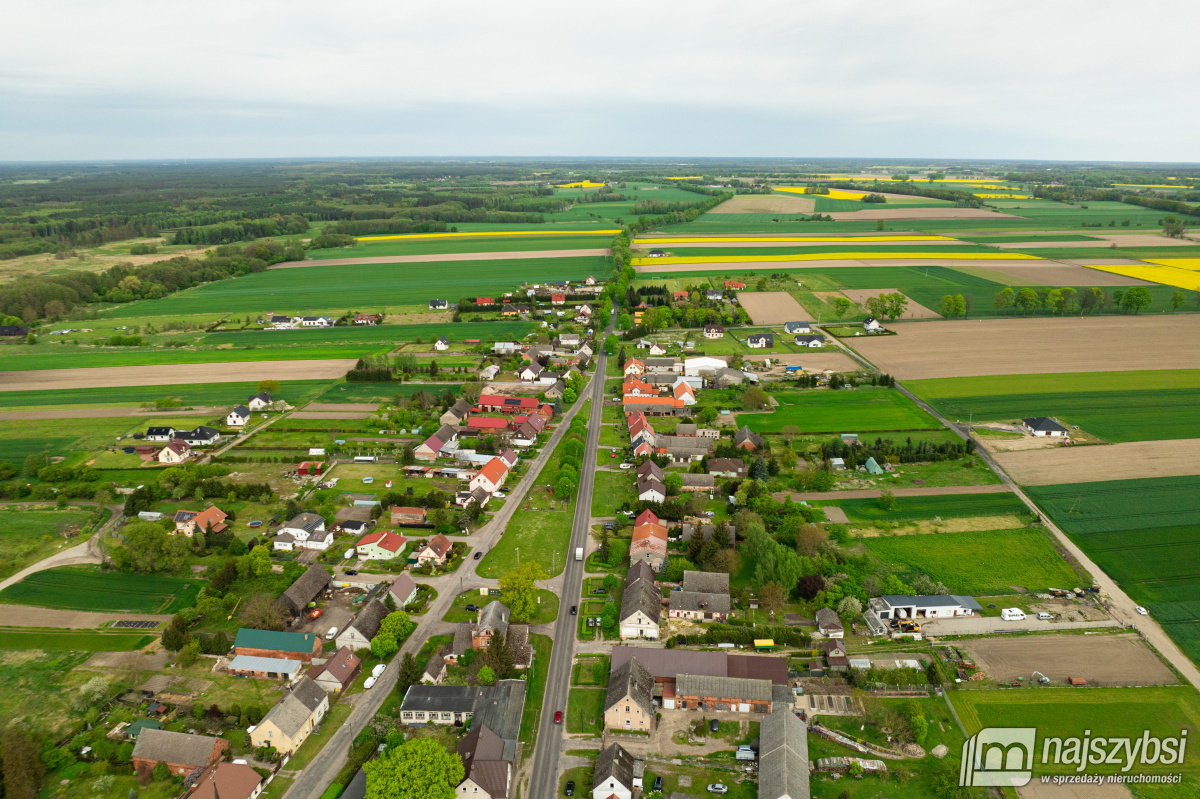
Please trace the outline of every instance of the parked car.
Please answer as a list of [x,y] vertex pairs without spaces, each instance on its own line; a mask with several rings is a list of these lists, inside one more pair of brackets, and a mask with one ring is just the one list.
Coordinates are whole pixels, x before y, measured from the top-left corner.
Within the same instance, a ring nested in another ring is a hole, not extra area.
[[575,783],[572,779],[566,783],[565,794],[566,796],[570,796],[574,795]]
[[326,640],[333,640],[336,636],[338,631],[338,627],[331,627],[326,634]]
[[364,689],[369,689],[373,687],[377,682],[378,678],[374,676],[370,676],[365,680],[364,685]]
[[563,720],[563,713],[561,710],[555,712],[554,721],[555,724],[561,724]]
[[710,731],[713,733],[717,733],[719,730],[719,721],[713,718],[710,722]]
[[620,466],[621,469],[626,470],[632,468],[632,464],[628,463],[621,463]]
[[307,619],[314,620],[320,617],[324,612],[322,608],[318,608],[313,610],[307,614]]
[[652,790],[661,792],[663,788],[663,777],[658,775],[655,779]]
[[607,594],[606,589],[602,588],[596,588],[591,591],[592,594],[603,595]]
[[1147,616],[1148,612],[1146,608],[1142,606],[1136,606],[1135,611],[1140,615]]
[[577,607],[576,605],[572,605],[570,610],[570,614],[573,615],[577,615]]
[[476,604],[467,604],[465,607],[466,611],[471,612],[476,612],[480,609]]
[[381,664],[376,665],[372,670],[371,677],[376,678],[380,677],[386,669],[386,664]]
[[715,794],[724,794],[728,793],[728,788],[725,784],[718,783],[707,785],[707,792]]
[[478,551],[474,553],[473,559],[475,560],[479,560],[482,555],[482,551]]

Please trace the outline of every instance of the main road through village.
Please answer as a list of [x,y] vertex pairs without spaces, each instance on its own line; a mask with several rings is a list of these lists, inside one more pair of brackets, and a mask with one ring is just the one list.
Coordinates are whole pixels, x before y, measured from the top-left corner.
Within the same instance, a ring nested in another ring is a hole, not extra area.
[[[427,639],[435,634],[455,597],[462,591],[496,584],[477,575],[476,552],[486,553],[497,543],[524,495],[528,492],[586,398],[585,393],[565,415],[537,458],[526,466],[525,474],[510,493],[510,500],[471,538],[472,549],[464,558],[459,579],[442,583],[438,596],[374,688],[357,696],[353,711],[327,744],[297,775],[283,799],[319,799],[346,764],[352,739],[371,721],[394,688],[398,677],[398,662],[406,652],[416,654]],[[553,724],[554,709],[566,709],[570,669],[573,659],[575,635],[569,607],[582,591],[583,563],[572,559],[575,547],[586,548],[601,419],[607,357],[600,349],[590,386],[591,412],[574,520],[560,592],[559,612],[552,637],[554,642],[533,762],[531,788],[525,795],[532,797],[554,796],[562,729]],[[598,336],[599,341],[611,330],[613,316],[607,329]]]

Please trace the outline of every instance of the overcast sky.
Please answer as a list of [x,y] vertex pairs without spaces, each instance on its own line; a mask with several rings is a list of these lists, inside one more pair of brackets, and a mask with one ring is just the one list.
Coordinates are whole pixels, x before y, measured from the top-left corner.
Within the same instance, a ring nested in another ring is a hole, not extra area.
[[520,2],[389,2],[346,4],[303,0],[174,2],[7,0],[0,29],[0,161],[171,158],[499,155],[878,157],[1200,161],[1200,50],[1195,43],[1200,2],[1167,0],[876,0]]

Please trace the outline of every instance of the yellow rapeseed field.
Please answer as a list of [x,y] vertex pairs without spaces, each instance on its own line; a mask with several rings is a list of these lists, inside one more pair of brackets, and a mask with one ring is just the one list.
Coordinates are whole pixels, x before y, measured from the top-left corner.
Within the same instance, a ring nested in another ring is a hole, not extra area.
[[1188,261],[1194,262],[1194,266],[1178,266],[1157,264],[1137,265],[1089,265],[1088,268],[1190,290],[1200,291],[1200,259],[1163,259],[1167,260]]
[[1145,259],[1148,263],[1186,270],[1193,271],[1200,271],[1200,258],[1166,258],[1164,259]]
[[770,263],[827,260],[985,260],[1041,260],[1038,256],[1006,252],[984,253],[913,252],[865,251],[850,251],[852,252],[811,253],[776,255],[696,256],[673,256],[653,258],[635,258],[632,262],[634,266],[703,263]]
[[621,232],[618,228],[604,230],[530,230],[496,231],[444,232],[439,233],[405,234],[359,237],[355,240],[362,242],[393,240],[480,237],[519,236],[574,236],[585,235],[590,236],[615,235]]
[[889,234],[885,235],[850,236],[671,236],[647,238],[639,238],[634,244],[639,245],[648,245],[694,243],[730,243],[793,242],[853,243],[951,241],[959,241],[953,237],[925,234]]
[[703,176],[674,176],[672,177],[668,177],[665,179],[672,180],[690,180],[699,179]]
[[1030,199],[1030,195],[1014,194],[992,193],[983,193],[973,192],[974,196],[986,199]]
[[564,184],[556,184],[556,188],[598,188],[604,186],[604,183],[592,182],[588,179],[583,181]]

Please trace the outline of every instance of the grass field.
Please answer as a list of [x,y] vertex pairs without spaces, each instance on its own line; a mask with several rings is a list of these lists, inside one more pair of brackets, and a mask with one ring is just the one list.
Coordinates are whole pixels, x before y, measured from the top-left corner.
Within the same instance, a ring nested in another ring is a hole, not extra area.
[[479,564],[478,573],[485,577],[498,577],[516,568],[520,556],[527,561],[532,558],[543,564],[548,575],[554,576],[563,570],[571,531],[572,515],[571,511],[529,510],[516,510],[504,534],[494,548],[487,553]]
[[[134,407],[159,398],[171,397],[179,401],[185,406],[219,406],[242,403],[258,392],[256,381],[239,383],[186,384],[149,386],[126,386],[102,388],[0,392],[0,410],[105,407],[123,406]],[[282,382],[279,397],[295,406],[309,401],[333,385],[332,381],[322,380]]]
[[19,583],[0,591],[0,603],[27,605],[50,608],[107,612],[172,613],[194,604],[200,587],[196,581],[153,574],[134,577],[116,572],[105,572],[89,567],[60,567],[31,575]]
[[111,651],[129,651],[140,649],[150,643],[156,637],[142,633],[116,634],[69,630],[49,629],[9,628],[0,631],[0,649],[10,650],[38,650],[46,652],[86,651],[90,652]]
[[241,348],[191,350],[162,347],[102,348],[93,349],[44,345],[30,347],[7,347],[0,355],[0,371],[9,371],[174,364],[224,363],[250,361],[305,360],[359,358],[368,354],[382,354],[391,348],[383,344],[324,345],[271,348],[252,346]]
[[566,715],[567,732],[572,734],[583,733],[599,736],[603,731],[604,724],[603,710],[606,688],[588,688],[572,687],[569,691],[569,697]]
[[1075,542],[1138,603],[1146,607],[1187,655],[1200,663],[1200,523],[1200,477],[1165,478],[1030,487],[1026,491]]
[[[0,513],[0,577],[6,577],[52,554],[60,544],[64,547],[73,546],[80,541],[73,535],[80,530],[91,515],[90,511],[29,510],[4,508]],[[70,539],[64,535],[69,532],[73,533]]]
[[1053,416],[1111,442],[1189,438],[1200,437],[1200,415],[1193,412],[1200,400],[1200,370],[1164,370],[1160,371],[986,376],[908,381],[905,385],[946,417],[952,419],[967,419],[973,415],[974,421],[1009,420],[1033,416]]
[[897,566],[902,576],[911,578],[920,572],[946,584],[953,593],[976,595],[1009,593],[1015,585],[1034,591],[1073,585],[1078,582],[1078,577],[1057,552],[1046,535],[1036,530],[1014,529],[958,533],[862,538],[866,547],[884,562]]
[[601,517],[614,516],[617,509],[625,502],[632,502],[636,501],[630,473],[625,471],[620,472],[596,471],[591,512],[592,517]]
[[461,384],[443,383],[333,383],[315,398],[326,403],[392,402],[397,397],[409,397],[420,392],[427,392],[441,395],[448,390],[457,395],[461,388]]
[[442,336],[459,345],[466,339],[495,340],[507,340],[520,339],[534,329],[534,323],[522,321],[497,321],[493,322],[465,322],[450,324],[385,325],[370,326],[366,325],[272,331],[247,331],[217,332],[206,335],[201,342],[200,346],[216,346],[227,344],[239,349],[251,344],[257,347],[278,348],[321,345],[392,344],[417,341],[431,342]]
[[[1038,736],[1033,775],[1071,773],[1077,766],[1042,764],[1042,743],[1047,737],[1082,738],[1087,730],[1093,738],[1140,738],[1146,730],[1154,737],[1177,737],[1184,729],[1193,740],[1200,725],[1200,701],[1194,689],[1183,686],[1143,688],[1076,688],[1056,687],[995,691],[951,691],[950,697],[969,735],[987,727],[1036,727]],[[1194,780],[1200,770],[1200,758],[1189,752],[1182,766],[1136,765],[1133,772],[1148,773],[1181,772]],[[1121,766],[1104,764],[1088,764],[1087,773],[1117,773]]]
[[876,499],[850,499],[822,501],[814,505],[835,505],[843,510],[851,521],[868,523],[879,521],[907,521],[933,519],[939,517],[944,519],[984,516],[1020,515],[1028,512],[1027,507],[1012,493],[974,494],[897,497],[891,511],[883,510]]
[[467,237],[436,239],[407,239],[376,241],[360,241],[354,248],[334,248],[308,251],[307,256],[314,260],[394,256],[488,252],[509,252],[606,248],[611,245],[612,235],[552,236],[519,236]]
[[522,282],[544,282],[550,280],[581,280],[592,274],[607,274],[610,269],[609,259],[599,256],[505,261],[503,270],[486,261],[444,262],[431,269],[428,264],[372,264],[349,267],[335,266],[316,266],[292,270],[272,270],[207,284],[157,300],[140,301],[121,307],[105,316],[116,319],[128,316],[178,316],[206,312],[217,306],[229,314],[301,312],[340,313],[348,308],[373,309],[427,304],[429,299],[442,298],[457,301],[460,297],[501,293],[515,289]]
[[819,390],[780,390],[771,394],[781,405],[772,412],[739,414],[738,424],[746,424],[757,433],[778,433],[788,426],[795,426],[802,433],[873,432],[933,429],[940,427],[936,421],[895,389],[867,387],[843,391]]

